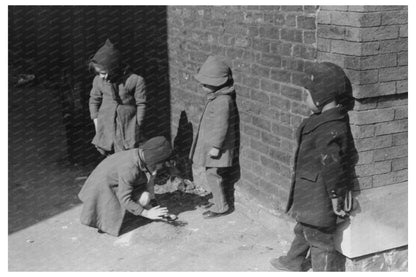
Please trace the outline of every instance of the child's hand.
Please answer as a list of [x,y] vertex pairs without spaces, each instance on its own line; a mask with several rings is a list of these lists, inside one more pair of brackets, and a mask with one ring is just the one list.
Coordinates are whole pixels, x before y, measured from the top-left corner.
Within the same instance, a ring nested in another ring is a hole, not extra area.
[[343,199],[339,197],[340,198],[333,198],[331,199],[332,203],[332,207],[335,214],[340,217],[343,218],[349,215],[349,214],[342,209],[343,201]]
[[218,157],[220,150],[214,147],[212,148],[211,149],[208,154],[210,157],[214,158]]
[[157,206],[147,210],[143,210],[142,215],[142,216],[152,220],[161,219],[165,216],[167,215],[168,211],[166,207],[163,207]]

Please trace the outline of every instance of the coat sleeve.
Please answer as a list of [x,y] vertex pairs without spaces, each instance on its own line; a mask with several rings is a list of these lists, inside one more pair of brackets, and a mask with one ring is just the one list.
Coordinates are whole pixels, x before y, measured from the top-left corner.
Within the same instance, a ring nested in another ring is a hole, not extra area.
[[345,154],[344,151],[347,143],[347,139],[344,130],[337,128],[331,128],[329,127],[321,139],[322,143],[320,149],[319,158],[322,165],[321,175],[328,194],[329,198],[335,198],[344,196],[348,186],[348,182],[344,178],[344,167],[343,163]]
[[136,103],[137,109],[137,113],[136,117],[137,119],[137,123],[140,127],[142,124],[142,122],[145,115],[146,105],[146,93],[145,82],[143,78],[139,76],[135,87],[135,91],[134,95]]
[[93,81],[92,89],[91,89],[89,101],[89,105],[90,115],[91,119],[94,119],[98,117],[98,112],[102,102],[102,93],[99,88],[98,81],[99,83],[99,78],[100,77],[96,76]]
[[221,149],[227,133],[229,125],[230,109],[230,100],[227,95],[227,97],[217,98],[217,100],[214,104],[214,109],[213,125],[212,123],[213,128],[212,133],[213,135],[210,140],[213,147]]
[[117,196],[118,196],[120,203],[126,210],[135,215],[140,215],[144,209],[141,205],[137,203],[132,199],[132,195],[134,187],[134,183],[137,182],[137,176],[139,173],[137,169],[133,169],[129,167],[121,167],[118,173],[119,175]]

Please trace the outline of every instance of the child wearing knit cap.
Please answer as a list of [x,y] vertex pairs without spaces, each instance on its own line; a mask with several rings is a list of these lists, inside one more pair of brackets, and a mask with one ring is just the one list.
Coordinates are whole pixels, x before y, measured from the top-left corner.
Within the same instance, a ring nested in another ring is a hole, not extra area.
[[202,89],[206,94],[206,103],[204,111],[201,116],[196,136],[193,142],[190,153],[190,158],[195,165],[205,168],[206,176],[208,185],[213,197],[212,201],[213,205],[202,214],[205,219],[226,215],[232,211],[232,202],[229,188],[230,184],[227,180],[234,162],[234,158],[237,153],[236,144],[236,136],[237,112],[235,100],[235,93],[231,71],[231,69],[223,59],[217,56],[209,56],[194,78],[202,84]]
[[172,154],[171,144],[163,137],[154,137],[146,142],[138,148],[118,152],[108,156],[94,169],[86,181],[78,195],[83,204],[81,215],[81,223],[85,225],[97,228],[102,232],[119,237],[124,216],[127,212],[153,220],[160,220],[173,215],[169,215],[167,208],[158,206],[152,208],[150,203],[154,196],[154,180],[158,174],[163,170],[169,172],[168,163]]
[[89,65],[96,73],[90,94],[89,104],[90,114],[93,120],[96,132],[92,142],[100,153],[105,155],[137,147],[142,136],[140,130],[145,113],[146,105],[146,98],[145,83],[143,78],[131,72],[129,67],[122,63],[120,53],[108,39],[91,59]]
[[[271,260],[271,264],[279,270],[292,271],[305,271],[312,266],[313,271],[337,271],[337,254],[334,243],[334,235],[337,217],[343,218],[349,215],[343,209],[344,197],[347,191],[352,189],[353,181],[354,167],[357,155],[349,125],[349,118],[347,110],[336,102],[345,95],[347,79],[342,69],[334,64],[325,62],[313,64],[309,73],[310,78],[305,85],[307,95],[306,104],[313,113],[301,123],[297,131],[297,137],[298,147],[295,153],[294,172],[286,212],[290,212],[297,222],[294,229],[295,237],[287,254],[278,258]],[[309,252],[311,257],[306,258]]]

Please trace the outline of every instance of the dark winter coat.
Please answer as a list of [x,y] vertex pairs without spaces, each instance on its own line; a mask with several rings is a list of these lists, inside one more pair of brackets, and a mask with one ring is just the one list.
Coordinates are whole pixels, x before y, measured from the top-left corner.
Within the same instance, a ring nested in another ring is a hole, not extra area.
[[124,216],[127,211],[135,215],[140,215],[144,208],[140,204],[136,203],[136,199],[142,191],[146,190],[147,179],[145,174],[140,168],[139,150],[136,148],[129,150],[116,153],[107,157],[95,168],[86,181],[78,196],[83,203],[81,218],[81,223],[93,227],[97,228],[113,236],[118,236],[120,231]]
[[337,107],[326,111],[320,114],[314,114],[302,122],[297,132],[297,138],[298,146],[295,156],[294,174],[290,191],[289,201],[285,212],[291,210],[292,216],[299,222],[321,227],[334,226],[336,221],[336,216],[332,209],[331,198],[338,196],[344,196],[346,191],[352,188],[353,180],[354,167],[357,155],[349,125],[349,118],[347,112],[341,107]]
[[[93,119],[97,118],[97,131],[92,143],[98,147],[106,151],[119,151],[138,147],[140,127],[144,118],[146,102],[145,84],[143,78],[135,74],[131,74],[125,81],[115,86],[110,82],[104,80],[98,76],[93,79],[93,86],[90,95],[89,105],[91,118]],[[114,86],[118,88],[117,97],[114,97]]]
[[[232,166],[233,159],[236,152],[236,128],[237,120],[235,98],[235,92],[234,87],[226,87],[219,90],[214,93],[208,94],[204,111],[201,116],[196,136],[193,142],[190,153],[190,158],[194,164],[204,167],[228,167]],[[218,157],[214,158],[208,156],[208,153],[213,147],[218,148],[220,153]]]

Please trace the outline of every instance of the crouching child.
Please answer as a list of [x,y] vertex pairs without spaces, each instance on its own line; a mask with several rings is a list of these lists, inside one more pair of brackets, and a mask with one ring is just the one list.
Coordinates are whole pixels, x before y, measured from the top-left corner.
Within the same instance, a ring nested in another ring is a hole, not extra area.
[[[337,260],[337,254],[334,243],[334,235],[337,217],[343,217],[347,216],[341,205],[347,191],[352,188],[356,152],[349,124],[349,117],[346,109],[336,102],[345,93],[347,82],[346,76],[341,68],[331,63],[315,63],[311,69],[310,78],[305,87],[307,95],[306,104],[313,113],[301,123],[297,131],[297,139],[298,147],[295,154],[294,165],[294,173],[286,212],[290,212],[297,222],[294,230],[295,236],[287,255],[271,260],[271,264],[279,270],[292,271],[305,271],[312,266],[313,271],[338,271]],[[310,259],[306,256],[310,252]]]
[[163,137],[156,137],[147,141],[140,147],[125,151],[118,152],[107,157],[94,169],[86,181],[78,196],[83,203],[81,215],[81,223],[85,225],[97,228],[100,232],[104,232],[114,236],[119,236],[124,217],[127,212],[153,220],[163,219],[169,216],[167,208],[158,206],[155,201],[154,186],[154,181],[159,172],[169,165],[172,151],[170,143]]

